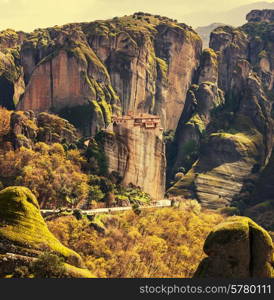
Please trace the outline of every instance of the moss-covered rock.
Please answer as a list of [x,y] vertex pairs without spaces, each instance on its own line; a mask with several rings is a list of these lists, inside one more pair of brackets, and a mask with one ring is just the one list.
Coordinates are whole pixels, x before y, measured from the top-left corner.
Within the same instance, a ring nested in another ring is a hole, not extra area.
[[69,144],[74,143],[77,139],[77,135],[76,128],[65,119],[59,117],[55,115],[44,112],[37,115],[37,125],[39,129],[37,135],[37,140],[48,144],[55,143],[61,143],[69,145]]
[[[61,244],[53,235],[49,230],[40,213],[39,206],[36,197],[32,194],[30,190],[24,187],[8,187],[0,192],[0,252],[4,254],[9,253],[13,253],[27,257],[36,257],[44,251],[51,252],[64,258],[66,263],[73,266],[72,268],[81,272],[83,265],[81,257],[77,253]],[[0,268],[0,273],[2,273],[5,268],[4,266]]]
[[264,229],[247,217],[235,217],[237,216],[228,218],[225,222],[218,225],[208,236],[204,245],[204,251],[208,256],[200,264],[194,276],[204,278],[212,277],[217,278],[248,278],[252,277],[263,278],[268,278],[272,276],[273,268],[273,246],[271,237]]

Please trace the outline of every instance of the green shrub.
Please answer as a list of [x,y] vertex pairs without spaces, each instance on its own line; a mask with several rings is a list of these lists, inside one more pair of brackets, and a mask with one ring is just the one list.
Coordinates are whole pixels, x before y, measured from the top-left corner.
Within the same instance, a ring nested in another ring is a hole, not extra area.
[[134,203],[132,206],[133,211],[136,215],[140,215],[141,214],[141,210],[138,204]]
[[59,256],[56,255],[49,252],[44,252],[46,253],[41,254],[36,261],[32,263],[31,268],[35,278],[59,278],[64,277],[65,271],[64,263],[64,259]]
[[27,278],[31,277],[31,275],[28,267],[26,266],[18,266],[20,267],[16,267],[12,277],[15,278]]
[[174,141],[175,135],[175,131],[173,130],[167,130],[169,131],[165,131],[163,134],[164,141],[167,145],[167,143],[172,143]]

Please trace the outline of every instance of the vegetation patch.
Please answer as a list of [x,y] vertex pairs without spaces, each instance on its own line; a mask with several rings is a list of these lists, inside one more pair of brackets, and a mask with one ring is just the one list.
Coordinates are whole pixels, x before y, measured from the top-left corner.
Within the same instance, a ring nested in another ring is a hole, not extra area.
[[86,218],[79,221],[72,217],[62,217],[53,221],[48,222],[49,227],[54,234],[66,245],[76,250],[83,258],[85,263],[91,272],[98,277],[113,278],[133,278],[154,277],[165,278],[176,277],[180,278],[187,277],[192,277],[200,261],[203,257],[202,248],[205,238],[215,225],[223,220],[223,216],[214,212],[206,211],[201,211],[198,215],[196,205],[186,202],[181,209],[169,208],[160,209],[142,210],[140,214],[136,214],[132,211],[115,214],[103,222],[107,231],[103,235],[92,227],[88,226],[89,222]]

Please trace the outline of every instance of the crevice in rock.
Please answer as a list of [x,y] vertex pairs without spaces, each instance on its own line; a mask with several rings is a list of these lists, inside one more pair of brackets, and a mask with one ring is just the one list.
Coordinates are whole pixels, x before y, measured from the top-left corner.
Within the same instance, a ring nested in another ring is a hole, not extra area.
[[0,76],[0,106],[4,107],[10,110],[14,110],[15,108],[14,101],[13,103],[14,89],[14,84],[3,76]]
[[54,87],[53,84],[53,71],[52,60],[50,60],[50,93],[51,105],[52,109],[54,107],[53,94]]

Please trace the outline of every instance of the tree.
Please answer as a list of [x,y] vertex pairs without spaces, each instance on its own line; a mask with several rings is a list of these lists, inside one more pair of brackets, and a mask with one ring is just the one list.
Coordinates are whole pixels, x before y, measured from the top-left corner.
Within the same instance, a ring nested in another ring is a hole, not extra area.
[[0,138],[9,133],[10,127],[10,118],[11,112],[6,109],[7,108],[0,107]]

